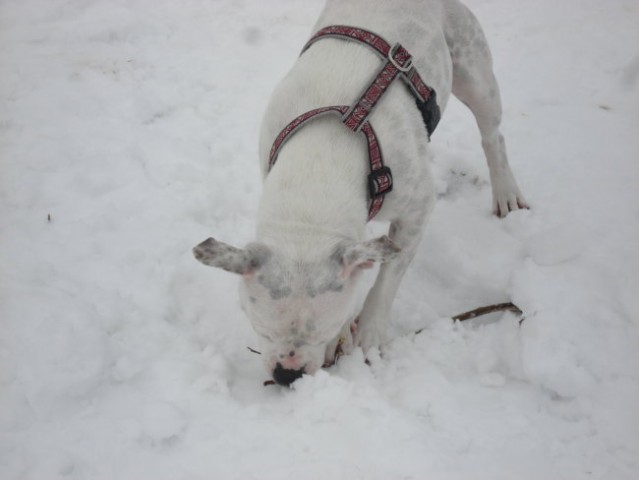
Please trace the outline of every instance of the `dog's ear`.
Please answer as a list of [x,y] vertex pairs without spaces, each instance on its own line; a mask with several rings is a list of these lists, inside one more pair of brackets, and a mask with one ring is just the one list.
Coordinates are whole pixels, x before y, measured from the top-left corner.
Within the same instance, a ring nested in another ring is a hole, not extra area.
[[202,263],[209,266],[220,268],[227,271],[245,276],[251,276],[256,270],[260,268],[268,258],[270,253],[268,247],[260,244],[251,244],[244,249],[240,249],[218,241],[213,238],[209,238],[193,248],[193,253],[196,259]]
[[397,256],[401,250],[388,236],[383,236],[375,239],[347,246],[340,251],[340,259],[343,267],[342,278],[348,278],[358,269],[363,269],[372,268],[375,263],[382,263],[391,259]]

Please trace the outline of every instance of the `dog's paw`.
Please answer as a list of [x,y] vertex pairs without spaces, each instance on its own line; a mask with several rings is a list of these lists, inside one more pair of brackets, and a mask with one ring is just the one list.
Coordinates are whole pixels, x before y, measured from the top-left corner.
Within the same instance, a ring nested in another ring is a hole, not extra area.
[[354,335],[354,345],[360,347],[365,354],[371,349],[380,347],[384,341],[385,333],[383,329],[378,327],[378,325],[372,322],[365,322],[363,323],[359,322]]
[[498,199],[494,199],[493,204],[493,214],[501,218],[505,217],[511,212],[522,209],[529,209],[530,207],[521,194],[519,195],[512,195],[504,197]]
[[494,178],[492,182],[493,202],[493,213],[499,217],[504,217],[509,213],[521,209],[528,209],[530,208],[520,191],[512,174],[509,172],[498,178]]

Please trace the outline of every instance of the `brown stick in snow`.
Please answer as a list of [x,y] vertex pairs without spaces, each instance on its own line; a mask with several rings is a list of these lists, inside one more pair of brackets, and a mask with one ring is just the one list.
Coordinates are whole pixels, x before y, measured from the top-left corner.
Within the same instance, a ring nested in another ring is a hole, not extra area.
[[[453,321],[463,321],[475,318],[481,316],[501,311],[509,311],[521,316],[523,313],[520,308],[515,305],[511,302],[506,302],[504,303],[496,304],[480,307],[451,317]],[[421,329],[414,333],[418,334],[420,333],[425,329]],[[525,317],[519,321],[520,326],[523,321],[524,321]]]
[[462,313],[452,317],[453,320],[459,321],[463,321],[484,315],[500,311],[509,311],[521,316],[523,312],[515,305],[511,302],[507,302],[505,303],[495,304],[477,308],[473,310]]

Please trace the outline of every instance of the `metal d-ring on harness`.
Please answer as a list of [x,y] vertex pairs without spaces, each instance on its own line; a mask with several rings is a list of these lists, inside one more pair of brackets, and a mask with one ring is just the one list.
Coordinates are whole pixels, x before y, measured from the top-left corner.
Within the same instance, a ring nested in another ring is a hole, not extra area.
[[352,131],[363,133],[367,141],[370,167],[370,173],[368,177],[368,187],[370,199],[368,220],[372,219],[381,209],[385,195],[393,189],[393,179],[390,169],[384,165],[381,149],[375,133],[368,119],[377,104],[393,81],[399,76],[406,84],[411,92],[415,96],[417,105],[422,115],[429,137],[435,129],[440,118],[440,111],[436,101],[435,91],[426,85],[412,64],[412,57],[405,48],[398,43],[392,46],[376,34],[360,28],[345,26],[329,26],[318,31],[308,42],[303,49],[302,54],[314,43],[321,38],[330,37],[356,41],[372,48],[385,62],[380,70],[353,106],[331,106],[314,109],[297,117],[284,128],[276,138],[270,152],[268,171],[272,168],[283,145],[290,136],[311,120],[327,114],[339,115],[343,124]]

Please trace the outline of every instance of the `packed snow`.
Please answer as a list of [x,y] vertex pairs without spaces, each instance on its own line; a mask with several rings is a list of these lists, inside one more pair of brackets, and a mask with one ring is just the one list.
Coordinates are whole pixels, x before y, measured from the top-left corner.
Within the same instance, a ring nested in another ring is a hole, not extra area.
[[[323,4],[318,0],[191,0],[83,1],[0,1],[0,479],[333,479],[544,478],[629,480],[639,478],[639,3],[634,0],[469,0],[491,43],[504,104],[504,131],[515,176],[532,208],[501,219],[492,216],[488,176],[474,120],[464,106],[452,100],[432,141],[439,199],[422,244],[395,301],[388,343],[365,364],[361,350],[340,359],[337,365],[296,381],[292,388],[261,385],[267,378],[259,357],[247,350],[257,339],[238,305],[235,276],[198,264],[190,249],[209,235],[240,246],[252,240],[260,191],[257,146],[259,125],[270,91],[295,60]],[[450,316],[478,306],[512,300],[524,311],[525,320],[507,312],[454,325]]]

